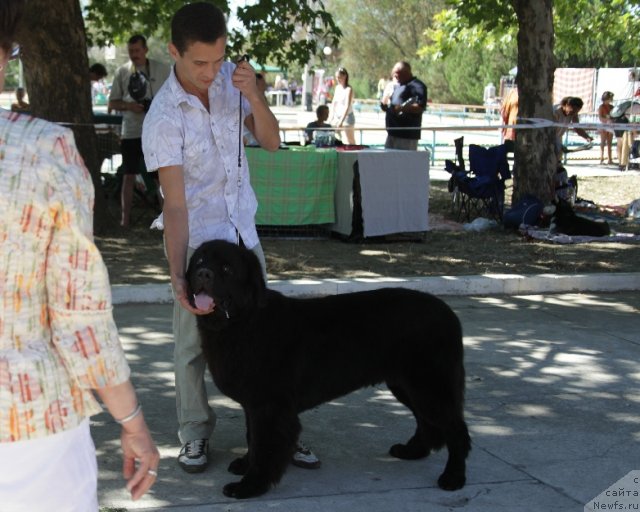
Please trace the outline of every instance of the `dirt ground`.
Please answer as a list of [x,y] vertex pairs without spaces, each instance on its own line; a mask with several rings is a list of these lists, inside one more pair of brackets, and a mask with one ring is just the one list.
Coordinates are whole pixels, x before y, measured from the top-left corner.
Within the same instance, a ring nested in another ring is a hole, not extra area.
[[[383,240],[366,240],[360,243],[347,243],[324,234],[319,238],[277,238],[262,235],[261,239],[267,260],[269,279],[387,277],[450,275],[474,275],[488,273],[511,273],[524,274],[545,273],[634,272],[640,267],[640,243],[597,243],[562,245],[525,239],[519,233],[499,227],[478,233],[465,231],[454,221],[445,182],[432,182],[430,194],[430,224],[437,229],[413,236],[398,236]],[[96,242],[103,255],[113,284],[139,284],[169,282],[167,266],[163,250],[161,232],[148,229],[155,213],[147,206],[138,203],[134,210],[135,225],[127,230],[114,228],[113,233],[96,237]],[[621,173],[612,177],[586,177],[579,180],[579,197],[592,201],[604,212],[615,232],[640,234],[640,222],[612,216],[610,207],[624,207],[640,196],[640,176]]]

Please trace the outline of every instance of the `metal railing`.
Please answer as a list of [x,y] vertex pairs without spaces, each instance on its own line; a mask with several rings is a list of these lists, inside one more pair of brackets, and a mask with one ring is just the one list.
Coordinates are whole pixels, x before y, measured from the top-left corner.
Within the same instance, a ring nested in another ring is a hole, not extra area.
[[[499,145],[503,142],[502,133],[502,128],[515,128],[516,130],[545,128],[555,126],[553,122],[545,120],[533,120],[532,125],[509,125],[495,124],[491,125],[469,124],[442,126],[422,126],[422,137],[419,141],[419,148],[430,151],[430,162],[432,166],[437,161],[442,161],[455,157],[455,146],[453,140],[461,136],[465,136],[465,145],[472,144],[487,146]],[[588,130],[594,137],[593,149],[564,155],[564,161],[571,160],[594,160],[599,158],[598,130],[602,129],[604,125],[597,123],[582,123],[569,126],[569,130],[563,136],[563,145],[570,148],[582,145],[585,141],[573,133],[572,129],[576,127]],[[355,126],[357,144],[372,147],[384,147],[384,141],[386,137],[386,127],[359,127]],[[280,131],[283,142],[303,145],[305,127],[281,127]],[[624,125],[616,125],[616,129],[628,131],[640,131],[640,123],[631,123]],[[319,131],[336,132],[341,130],[333,128],[313,129]],[[613,145],[617,146],[617,141],[613,140]]]

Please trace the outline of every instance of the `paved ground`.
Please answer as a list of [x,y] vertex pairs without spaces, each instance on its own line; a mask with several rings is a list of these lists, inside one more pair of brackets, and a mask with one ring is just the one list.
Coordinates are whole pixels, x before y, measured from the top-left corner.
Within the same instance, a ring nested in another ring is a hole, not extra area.
[[240,503],[223,497],[222,485],[237,478],[225,472],[227,464],[245,448],[243,413],[211,385],[211,400],[220,416],[212,444],[212,465],[202,475],[187,475],[174,462],[178,451],[174,402],[170,305],[162,304],[116,305],[115,316],[134,371],[134,380],[150,426],[162,453],[159,479],[151,494],[135,504],[128,500],[122,484],[116,426],[105,413],[94,418],[94,433],[100,460],[100,504],[108,510],[235,511],[443,511],[447,510],[494,511],[533,510],[556,511],[582,510],[586,503],[640,465],[640,336],[638,328],[639,292],[445,298],[461,317],[465,331],[467,382],[467,417],[474,445],[468,461],[468,483],[464,489],[451,493],[437,489],[436,480],[444,466],[445,453],[438,453],[426,460],[410,462],[391,459],[386,453],[391,444],[408,438],[413,428],[412,419],[382,386],[364,390],[303,414],[304,438],[322,458],[323,466],[315,472],[291,467],[278,487],[263,497]]

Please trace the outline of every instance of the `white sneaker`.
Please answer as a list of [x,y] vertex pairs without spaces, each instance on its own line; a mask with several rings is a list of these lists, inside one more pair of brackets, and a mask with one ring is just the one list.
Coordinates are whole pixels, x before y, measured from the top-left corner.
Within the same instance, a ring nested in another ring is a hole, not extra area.
[[317,457],[312,451],[312,450],[299,441],[295,452],[292,458],[291,463],[296,466],[306,469],[316,469],[320,467],[321,461]]
[[184,471],[191,473],[196,473],[203,472],[206,468],[208,464],[208,440],[204,439],[196,439],[198,440],[187,441],[182,447],[178,457],[178,462]]

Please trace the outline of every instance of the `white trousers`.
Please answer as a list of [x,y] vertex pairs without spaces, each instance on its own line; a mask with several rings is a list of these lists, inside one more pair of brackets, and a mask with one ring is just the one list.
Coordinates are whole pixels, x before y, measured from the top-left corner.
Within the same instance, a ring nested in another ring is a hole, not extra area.
[[7,443],[0,443],[0,512],[98,512],[97,487],[97,465],[95,447],[90,433],[89,420],[85,419],[78,427],[61,433],[38,439]]

